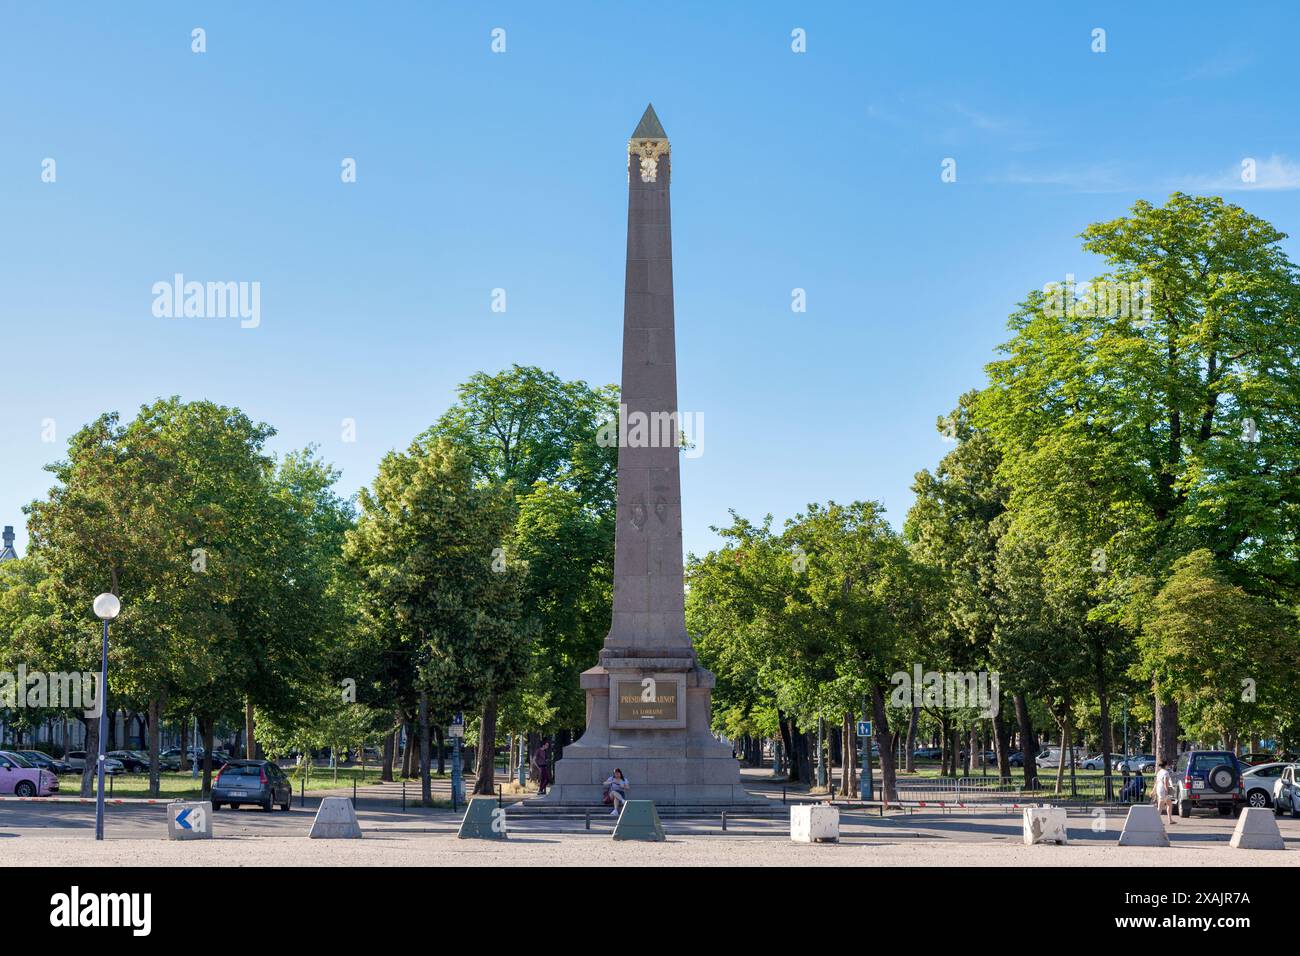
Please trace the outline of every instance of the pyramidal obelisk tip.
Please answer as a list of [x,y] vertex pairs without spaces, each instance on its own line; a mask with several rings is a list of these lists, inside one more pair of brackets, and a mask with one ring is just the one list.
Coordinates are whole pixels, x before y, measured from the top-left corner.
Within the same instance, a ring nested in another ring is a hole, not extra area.
[[635,140],[667,140],[666,134],[652,104],[648,104],[644,113],[631,138]]

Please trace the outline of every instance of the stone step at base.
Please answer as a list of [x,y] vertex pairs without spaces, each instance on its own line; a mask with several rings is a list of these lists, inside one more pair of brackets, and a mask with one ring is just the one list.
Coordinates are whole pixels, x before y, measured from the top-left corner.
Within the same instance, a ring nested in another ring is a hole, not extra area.
[[[780,804],[770,807],[752,804],[729,804],[725,805],[656,805],[656,810],[661,818],[685,819],[690,818],[719,818],[723,812],[736,819],[749,818],[781,818],[789,816],[789,808]],[[594,818],[610,816],[610,807],[601,803],[589,807],[569,805],[565,806],[530,806],[525,803],[517,803],[506,807],[507,818],[573,818],[582,819],[589,814]]]

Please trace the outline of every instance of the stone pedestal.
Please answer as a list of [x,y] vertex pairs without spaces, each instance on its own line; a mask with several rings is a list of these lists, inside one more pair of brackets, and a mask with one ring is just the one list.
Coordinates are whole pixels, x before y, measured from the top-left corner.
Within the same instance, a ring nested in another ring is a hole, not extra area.
[[598,665],[582,674],[582,686],[587,696],[587,728],[582,738],[564,748],[562,759],[555,764],[555,780],[544,801],[553,804],[600,805],[606,779],[619,768],[630,783],[629,798],[649,800],[660,806],[702,805],[729,806],[764,803],[763,798],[749,795],[740,784],[739,765],[729,746],[716,740],[710,732],[712,673],[695,664],[694,655],[661,658],[618,657],[605,650]]

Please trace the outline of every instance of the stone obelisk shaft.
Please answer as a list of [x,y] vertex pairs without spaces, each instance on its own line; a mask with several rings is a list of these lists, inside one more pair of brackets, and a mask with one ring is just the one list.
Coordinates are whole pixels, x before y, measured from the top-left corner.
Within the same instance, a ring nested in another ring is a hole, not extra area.
[[605,648],[614,655],[679,656],[691,648],[684,617],[679,422],[677,395],[670,200],[671,163],[668,140],[652,108],[648,109],[629,143],[627,247],[622,364],[613,617]]
[[661,804],[725,809],[764,803],[744,790],[730,746],[713,738],[710,724],[713,675],[698,662],[685,627],[683,578],[679,424],[677,407],[670,204],[669,142],[652,108],[647,108],[628,145],[629,194],[613,612],[611,627],[596,663],[579,678],[587,699],[585,732],[580,739],[564,747],[553,785],[541,802],[568,806],[600,806],[604,781],[618,769],[630,783],[632,797]]

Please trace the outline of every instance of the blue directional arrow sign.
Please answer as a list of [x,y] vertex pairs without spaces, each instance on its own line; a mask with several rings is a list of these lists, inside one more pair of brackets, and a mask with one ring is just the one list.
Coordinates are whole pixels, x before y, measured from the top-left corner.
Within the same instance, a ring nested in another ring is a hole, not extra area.
[[184,808],[177,814],[177,824],[184,829],[188,831],[193,829],[192,825],[189,823],[188,818],[192,808]]
[[872,721],[860,720],[856,724],[856,733],[858,737],[870,737],[872,734]]

